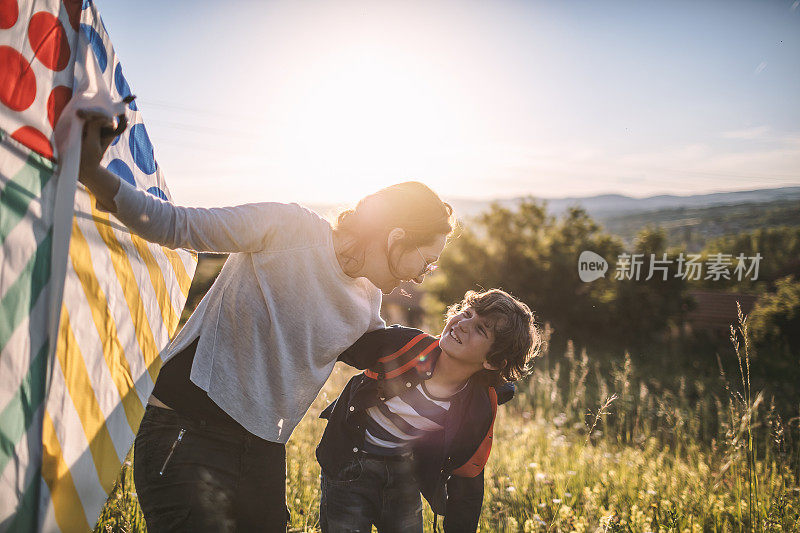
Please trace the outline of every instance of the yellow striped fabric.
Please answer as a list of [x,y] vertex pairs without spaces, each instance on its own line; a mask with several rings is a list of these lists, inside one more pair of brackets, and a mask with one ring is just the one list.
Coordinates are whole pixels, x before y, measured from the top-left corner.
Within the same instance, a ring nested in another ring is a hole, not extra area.
[[[42,476],[50,492],[52,509],[42,513],[56,522],[45,527],[69,532],[85,523],[93,526],[104,500],[95,495],[107,495],[111,490],[142,417],[147,396],[152,388],[160,365],[158,354],[177,327],[180,311],[173,306],[173,300],[185,301],[193,273],[186,268],[185,260],[195,261],[187,252],[168,250],[132,235],[113,217],[99,211],[88,192],[78,191],[74,220],[56,355],[60,372],[54,373],[53,388],[64,387],[64,396],[50,394],[45,420],[58,420],[62,423],[60,439],[57,433],[43,434],[47,461],[42,462]],[[93,470],[91,488],[76,483],[77,475],[65,475],[65,465],[71,465],[67,473],[86,466],[87,460],[76,465],[60,451],[77,444],[89,453]]]
[[[196,266],[196,256],[184,250],[169,250],[131,234],[114,216],[99,210],[92,195],[78,184],[57,344],[45,409],[43,428],[42,492],[47,503],[38,511],[42,530],[81,531],[93,526],[136,434],[161,364],[159,353],[175,334]],[[152,154],[147,152],[149,140],[143,144],[144,127],[140,109],[127,109],[130,127],[109,150],[102,163],[140,188],[169,199],[169,191]],[[117,76],[121,68],[95,5],[84,6],[81,23],[91,27],[99,41],[87,48],[87,61],[96,60],[98,46],[104,49],[107,62],[100,81],[117,99],[122,97]]]

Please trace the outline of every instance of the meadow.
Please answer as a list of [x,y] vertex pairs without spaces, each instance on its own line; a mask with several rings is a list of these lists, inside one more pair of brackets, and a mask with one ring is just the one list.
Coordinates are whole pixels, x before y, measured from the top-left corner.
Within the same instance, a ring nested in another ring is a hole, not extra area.
[[[526,532],[681,532],[800,531],[800,406],[789,416],[780,416],[773,399],[750,386],[751,365],[758,364],[747,340],[747,321],[743,316],[732,334],[730,352],[718,355],[739,370],[734,374],[719,374],[720,388],[688,376],[679,377],[676,386],[666,386],[655,376],[639,374],[628,356],[606,370],[585,351],[576,352],[570,343],[562,354],[545,353],[536,363],[534,372],[518,385],[516,398],[498,409],[494,445],[486,471],[485,495],[479,531]],[[291,512],[291,532],[318,530],[319,469],[313,451],[325,425],[317,413],[335,397],[354,371],[338,366],[291,439],[287,451],[287,499]],[[145,531],[144,521],[137,505],[130,456],[118,482],[101,515],[95,531]],[[426,505],[426,531],[432,530],[433,517]]]

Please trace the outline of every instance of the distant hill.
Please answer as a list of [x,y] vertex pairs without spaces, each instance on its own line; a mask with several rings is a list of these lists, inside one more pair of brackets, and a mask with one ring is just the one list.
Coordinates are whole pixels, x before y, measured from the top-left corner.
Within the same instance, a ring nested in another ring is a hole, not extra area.
[[[685,196],[673,195],[660,195],[643,198],[638,198],[617,194],[609,194],[581,197],[549,198],[545,200],[551,213],[558,214],[564,212],[568,207],[580,205],[594,218],[605,218],[606,216],[666,209],[693,208],[750,203],[766,203],[779,200],[787,201],[792,200],[800,202],[800,187],[782,187],[779,188],[724,192]],[[449,202],[453,205],[460,217],[466,218],[484,211],[492,202],[491,200],[483,201],[476,200],[450,199]],[[501,205],[510,207],[518,203],[520,198],[495,200]]]
[[[699,208],[715,206],[754,203],[767,203],[775,201],[800,201],[800,186],[726,192],[682,196],[678,195],[660,195],[643,198],[636,198],[619,194],[607,194],[583,197],[541,198],[547,202],[549,211],[555,214],[563,213],[568,207],[580,205],[593,217],[599,219],[626,214],[668,209],[691,208]],[[494,202],[507,207],[514,207],[522,198],[475,200],[471,199],[445,198],[454,208],[460,218],[468,218],[483,212]],[[333,204],[312,204],[308,206],[319,213],[330,213],[336,211],[337,206]]]
[[699,252],[709,240],[725,235],[731,235],[780,226],[800,227],[800,201],[780,199],[767,202],[758,202],[716,205],[701,207],[684,207],[660,209],[628,213],[599,215],[595,218],[608,232],[619,237],[628,245],[632,243],[636,234],[643,228],[647,226],[660,228],[665,232],[669,246],[677,246],[689,252]]

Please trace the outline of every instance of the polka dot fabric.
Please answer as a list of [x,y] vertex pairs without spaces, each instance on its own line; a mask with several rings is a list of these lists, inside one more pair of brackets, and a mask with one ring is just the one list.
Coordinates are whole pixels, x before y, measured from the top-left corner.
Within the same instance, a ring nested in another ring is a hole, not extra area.
[[77,41],[77,33],[62,2],[54,0],[42,1],[0,0],[0,128],[13,139],[31,150],[51,159],[55,158],[53,138],[54,128],[72,94],[74,51]]
[[[72,97],[75,73],[75,62],[94,61],[102,74],[103,82],[115,98],[121,99],[134,93],[124,74],[123,66],[116,55],[96,6],[89,0],[0,0],[0,129],[19,143],[43,156],[57,160],[53,134],[64,109]],[[101,163],[130,184],[168,201],[171,197],[156,159],[153,145],[136,103],[132,102],[126,111],[129,127],[123,134],[114,140]],[[86,58],[77,57],[77,50],[86,49]]]

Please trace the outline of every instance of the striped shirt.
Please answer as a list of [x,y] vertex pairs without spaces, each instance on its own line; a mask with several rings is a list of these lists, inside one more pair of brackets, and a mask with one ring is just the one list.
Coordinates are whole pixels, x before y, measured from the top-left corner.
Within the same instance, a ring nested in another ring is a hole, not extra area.
[[443,429],[447,413],[450,407],[450,398],[437,398],[429,393],[423,381],[413,388],[367,409],[367,417],[364,448],[366,452],[384,455],[404,453],[411,441],[419,438],[426,433]]

